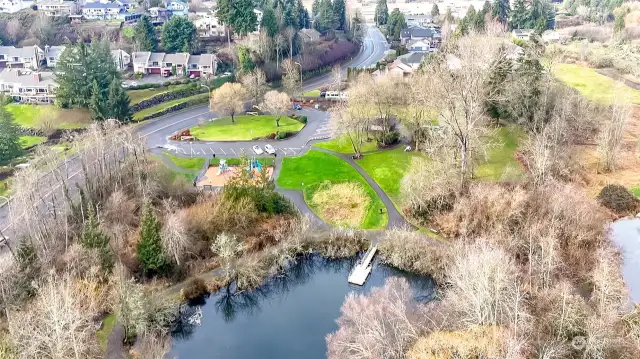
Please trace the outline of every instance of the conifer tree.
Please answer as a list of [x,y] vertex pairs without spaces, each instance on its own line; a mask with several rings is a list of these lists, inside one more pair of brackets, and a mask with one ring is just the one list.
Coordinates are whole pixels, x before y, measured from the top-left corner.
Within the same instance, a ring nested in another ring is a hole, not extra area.
[[379,25],[385,25],[387,22],[389,15],[388,9],[387,0],[378,0],[375,10],[375,15],[374,13],[375,18],[374,21]]
[[23,151],[20,142],[20,131],[19,126],[15,123],[12,115],[2,106],[0,109],[0,164],[4,164],[17,157],[22,155]]
[[100,224],[92,205],[89,205],[87,218],[84,223],[82,233],[81,242],[84,247],[89,249],[96,250],[100,259],[100,263],[102,271],[108,274],[113,270],[115,263],[115,256],[109,245],[109,238],[100,228]]
[[97,80],[94,80],[93,82],[89,107],[93,119],[99,121],[103,120],[107,117],[105,96],[103,91],[98,84]]
[[262,18],[261,23],[261,29],[264,29],[271,38],[274,38],[278,34],[279,30],[279,26],[274,9],[271,6],[267,5],[264,9]]
[[510,0],[494,0],[492,7],[492,13],[493,17],[497,19],[500,23],[505,24],[509,21],[510,5]]
[[165,254],[162,246],[160,233],[161,229],[160,224],[154,213],[150,204],[146,204],[141,222],[140,237],[137,247],[137,258],[141,265],[145,275],[164,274],[168,268],[169,264],[169,260]]
[[345,1],[343,0],[334,0],[333,3],[333,8],[334,16],[336,19],[336,28],[339,30],[345,30],[346,22],[346,16]]
[[108,99],[107,103],[109,112],[109,117],[116,119],[122,122],[128,122],[131,118],[130,104],[130,100],[129,96],[126,91],[122,88],[121,84],[115,78],[109,86]]
[[432,7],[431,14],[431,15],[434,20],[440,15],[439,7],[438,7],[437,3],[434,3]]
[[135,26],[134,29],[134,35],[135,41],[138,46],[138,51],[155,51],[157,47],[157,40],[154,28],[148,16],[147,15],[143,15]]
[[252,0],[233,0],[232,4],[231,23],[235,31],[242,36],[246,36],[247,34],[252,32],[256,30],[257,15],[254,11],[254,5]]

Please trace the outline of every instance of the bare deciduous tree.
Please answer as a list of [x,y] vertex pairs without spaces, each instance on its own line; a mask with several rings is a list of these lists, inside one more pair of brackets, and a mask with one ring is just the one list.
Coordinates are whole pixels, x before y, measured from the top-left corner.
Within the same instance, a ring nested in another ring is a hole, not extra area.
[[366,359],[389,358],[401,358],[410,344],[417,340],[421,330],[421,317],[411,289],[406,279],[393,277],[388,279],[383,287],[373,289],[369,295],[350,293],[347,297],[341,309],[341,315],[337,321],[339,328],[336,332],[327,335],[327,358],[332,359]]
[[275,91],[277,90],[271,90],[265,94],[263,101],[260,106],[262,110],[272,114],[272,115],[276,116],[276,122],[278,128],[279,126],[281,116],[286,115],[287,111],[291,108],[291,102],[289,97],[286,93]]
[[331,80],[330,89],[334,91],[338,91],[342,90],[343,84],[345,80],[342,68],[339,64],[333,66],[331,73]]
[[295,37],[296,33],[296,29],[292,27],[287,27],[284,31],[284,35],[286,38],[289,44],[289,59],[292,59],[293,55],[293,46],[294,42],[293,41]]
[[242,76],[240,80],[244,87],[246,88],[250,98],[255,102],[253,103],[258,103],[263,94],[268,90],[265,72],[259,69],[255,69]]
[[294,96],[301,91],[301,76],[299,71],[299,67],[292,59],[288,59],[283,62],[282,67],[283,74],[282,79],[282,84],[285,90],[289,95]]
[[603,124],[598,137],[598,150],[602,158],[605,171],[614,171],[617,165],[619,154],[622,144],[626,125],[631,114],[631,108],[628,103],[624,100],[625,96],[616,95],[611,106],[609,118]]
[[161,237],[163,246],[167,254],[174,259],[177,265],[180,265],[182,260],[191,247],[192,243],[187,223],[187,212],[183,210],[172,210],[167,214],[162,231]]
[[231,83],[227,82],[211,93],[210,102],[210,110],[224,116],[231,116],[232,122],[233,123],[236,114],[243,111],[245,102],[247,99],[247,91],[241,83]]
[[169,335],[165,334],[156,335],[146,334],[139,339],[135,349],[135,359],[167,359],[166,354],[171,350],[171,340]]
[[229,234],[225,233],[220,233],[222,234],[217,235],[215,241],[211,245],[211,251],[220,257],[224,261],[226,277],[229,278],[231,273],[231,266],[232,262],[236,257],[242,250],[243,246],[239,239],[234,235]]

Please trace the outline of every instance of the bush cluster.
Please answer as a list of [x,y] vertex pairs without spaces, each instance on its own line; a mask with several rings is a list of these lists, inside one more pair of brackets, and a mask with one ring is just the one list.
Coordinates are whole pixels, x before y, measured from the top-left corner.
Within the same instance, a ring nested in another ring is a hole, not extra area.
[[618,214],[629,214],[637,209],[640,201],[629,191],[623,186],[615,184],[611,184],[604,187],[599,194],[597,198],[602,205]]
[[294,114],[290,116],[293,119],[301,123],[306,124],[307,124],[308,120],[307,116]]
[[130,106],[131,111],[135,113],[162,103],[178,99],[192,96],[200,93],[204,93],[208,91],[205,87],[200,86],[197,84],[191,84],[189,86],[175,90],[163,93],[158,94],[148,99],[142,101],[134,105]]
[[208,94],[203,94],[203,96],[198,96],[189,100],[172,106],[165,109],[140,118],[136,119],[136,121],[143,121],[155,118],[174,112],[184,109],[191,106],[199,105],[208,103],[209,99]]
[[205,282],[202,278],[196,277],[188,280],[184,287],[182,288],[181,293],[182,298],[186,300],[191,301],[199,299],[209,294],[208,288]]

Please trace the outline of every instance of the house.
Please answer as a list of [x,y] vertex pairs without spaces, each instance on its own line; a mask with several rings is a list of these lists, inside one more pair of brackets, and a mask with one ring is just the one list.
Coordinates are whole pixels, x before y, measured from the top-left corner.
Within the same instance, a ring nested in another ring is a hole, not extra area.
[[53,103],[55,99],[55,89],[57,85],[55,81],[55,75],[51,72],[39,72],[22,69],[17,69],[5,68],[0,73],[0,92],[12,97],[17,101],[31,103]]
[[7,13],[14,13],[23,9],[24,9],[34,6],[34,1],[12,0],[0,0],[0,12]]
[[130,11],[136,10],[138,8],[138,4],[136,1],[132,0],[116,0],[113,2],[124,8],[125,10]]
[[71,10],[74,4],[74,1],[58,0],[46,0],[37,3],[37,7],[38,11],[46,16],[55,17],[63,16],[67,16],[71,14]]
[[401,44],[406,45],[411,41],[420,40],[428,40],[431,48],[437,48],[441,42],[441,34],[434,28],[428,28],[413,26],[406,28],[401,30]]
[[169,9],[173,15],[182,16],[188,16],[189,4],[185,2],[178,0],[172,0],[170,1],[165,2],[165,7],[168,11]]
[[426,52],[414,52],[399,56],[387,69],[387,73],[391,76],[403,77],[411,74],[416,71],[419,67],[422,61],[427,54]]
[[541,36],[542,40],[546,43],[560,42],[561,38],[560,34],[556,31],[552,30],[547,30],[543,32]]
[[172,12],[170,10],[163,8],[156,7],[152,7],[148,9],[151,18],[154,23],[154,24],[161,23],[168,21],[171,17],[172,16]]
[[226,35],[226,27],[220,23],[214,13],[207,11],[203,12],[197,12],[193,18],[192,21],[196,27],[197,31],[199,37],[221,37]]
[[424,14],[420,15],[405,15],[405,20],[407,25],[410,26],[425,26],[429,25],[433,23],[433,17],[429,14]]
[[36,45],[27,47],[19,48],[12,46],[0,46],[0,68],[22,68],[37,69],[40,65],[44,57],[44,51]]
[[56,67],[57,62],[59,59],[63,51],[65,50],[66,46],[45,46],[44,53],[46,65],[46,67]]
[[120,49],[116,49],[118,50],[112,50],[111,53],[112,56],[116,67],[119,71],[123,71],[126,70],[131,62],[131,56],[126,52]]
[[118,4],[114,3],[91,2],[93,3],[86,3],[82,9],[82,14],[85,19],[92,20],[109,20],[122,19],[125,14],[125,8]]
[[177,53],[173,54],[144,52],[133,52],[133,65],[135,73],[150,74],[160,74],[164,76],[168,76],[173,74],[177,76],[193,76],[197,77],[205,75],[211,75],[215,74],[217,64],[217,60],[214,54],[191,55],[187,53]]
[[431,43],[431,41],[427,39],[423,40],[413,40],[407,43],[406,46],[408,51],[411,52],[428,52],[432,50]]
[[317,30],[313,29],[308,29],[304,28],[306,29],[301,29],[298,33],[299,36],[302,41],[306,43],[319,41],[321,35]]
[[529,41],[534,34],[534,30],[530,29],[514,29],[512,32],[512,37],[516,38],[520,40]]

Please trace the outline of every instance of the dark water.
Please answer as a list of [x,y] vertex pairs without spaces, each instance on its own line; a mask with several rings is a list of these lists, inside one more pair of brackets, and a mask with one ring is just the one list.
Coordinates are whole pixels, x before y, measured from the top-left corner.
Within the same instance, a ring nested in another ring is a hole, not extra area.
[[611,237],[621,250],[623,257],[623,277],[629,288],[632,300],[637,303],[640,303],[640,272],[640,218],[621,219],[615,222],[611,226]]
[[168,357],[176,356],[181,359],[229,358],[236,359],[303,359],[325,358],[326,349],[325,335],[338,329],[334,321],[340,316],[340,308],[346,295],[351,291],[367,292],[373,287],[383,285],[385,279],[391,276],[403,276],[409,281],[419,301],[428,301],[432,295],[434,283],[430,279],[414,276],[379,264],[375,265],[371,275],[363,288],[347,284],[347,276],[355,260],[330,261],[316,256],[312,256],[301,260],[283,275],[272,279],[255,291],[231,294],[232,290],[223,290],[207,299],[205,304],[201,307],[202,315],[199,326],[185,326],[175,331],[172,351]]

